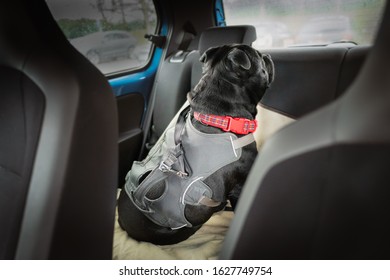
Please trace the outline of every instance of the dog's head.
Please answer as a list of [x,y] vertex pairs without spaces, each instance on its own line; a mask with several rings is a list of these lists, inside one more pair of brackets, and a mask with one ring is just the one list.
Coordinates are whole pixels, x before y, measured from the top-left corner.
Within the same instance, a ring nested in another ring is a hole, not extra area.
[[[201,102],[204,106],[207,98],[208,103],[216,99],[218,95],[228,103],[235,104],[241,103],[253,106],[258,103],[274,79],[274,65],[269,54],[263,54],[249,46],[235,44],[233,45],[225,45],[208,49],[199,59],[203,64],[203,76],[195,88],[189,95],[190,102],[195,99]],[[228,108],[222,108],[226,113],[230,113]]]
[[239,84],[251,78],[259,78],[258,82],[262,84],[262,87],[268,87],[272,82],[274,78],[274,65],[269,54],[263,54],[249,46],[236,44],[234,45],[225,45],[217,47],[213,47],[206,50],[200,58],[200,61],[204,63],[203,73],[208,73],[211,71],[217,73],[225,78],[230,82]]

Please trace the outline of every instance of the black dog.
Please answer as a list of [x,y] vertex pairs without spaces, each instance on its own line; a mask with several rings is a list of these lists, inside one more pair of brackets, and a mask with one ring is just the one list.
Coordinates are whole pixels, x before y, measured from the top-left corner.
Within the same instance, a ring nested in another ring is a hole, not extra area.
[[[146,241],[161,245],[176,243],[186,239],[198,230],[211,216],[214,212],[222,210],[226,204],[228,198],[234,210],[251,166],[257,154],[256,145],[248,136],[255,128],[256,106],[273,80],[274,74],[274,65],[269,55],[264,55],[247,45],[227,45],[208,49],[199,60],[204,63],[203,70],[203,76],[197,85],[187,96],[191,109],[187,117],[196,131],[206,137],[216,135],[220,138],[228,130],[234,151],[232,133],[236,134],[235,139],[241,139],[244,144],[240,146],[240,156],[236,155],[237,159],[217,169],[208,176],[197,176],[191,172],[202,168],[193,167],[189,157],[191,153],[187,143],[187,151],[178,154],[178,161],[172,166],[179,170],[169,168],[161,169],[162,165],[155,169],[161,174],[167,170],[177,174],[171,175],[174,182],[180,181],[183,177],[192,175],[195,179],[182,190],[183,214],[175,213],[175,208],[174,194],[166,194],[175,187],[167,186],[167,180],[160,180],[152,179],[153,171],[145,173],[142,177],[137,179],[139,184],[152,180],[154,185],[144,191],[144,197],[140,198],[146,202],[137,202],[137,195],[133,196],[133,192],[122,190],[118,201],[119,223],[131,237],[141,241]],[[205,191],[208,195],[189,194],[197,197],[195,202],[184,202],[184,197],[188,195],[187,191],[192,184],[200,181],[207,186],[198,188],[195,192]],[[170,196],[168,204],[174,204],[164,215],[156,213],[163,203],[164,196]],[[205,162],[194,164],[200,166],[213,161],[213,155],[206,154]],[[149,204],[156,202],[161,204],[155,209],[149,209]],[[174,220],[176,216],[188,223]],[[204,143],[198,143],[200,148],[207,140],[200,140]],[[179,209],[182,203],[177,202]],[[193,138],[188,143],[192,145]],[[177,226],[165,226],[168,224]],[[188,170],[182,167],[187,166]]]

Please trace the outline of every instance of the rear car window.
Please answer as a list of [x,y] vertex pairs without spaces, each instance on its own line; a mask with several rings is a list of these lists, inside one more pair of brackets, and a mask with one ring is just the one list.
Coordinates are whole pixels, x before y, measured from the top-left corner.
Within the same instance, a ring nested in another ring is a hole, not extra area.
[[351,42],[360,45],[368,45],[372,44],[384,10],[385,0],[269,0],[223,0],[226,25],[250,24],[256,26],[257,36],[257,40],[252,44],[256,48],[280,48],[292,46],[317,45],[326,45],[338,42]]
[[149,57],[152,51],[152,43],[143,37],[146,33],[155,33],[157,26],[157,16],[153,0],[47,0],[47,3],[52,13],[58,24],[72,45],[100,69],[105,74],[109,74],[116,73],[145,66],[149,60]]

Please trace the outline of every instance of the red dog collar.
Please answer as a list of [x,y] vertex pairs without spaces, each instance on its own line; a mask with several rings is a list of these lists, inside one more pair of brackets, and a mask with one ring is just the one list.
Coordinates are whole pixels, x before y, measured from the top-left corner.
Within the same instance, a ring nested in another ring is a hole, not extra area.
[[255,131],[257,127],[257,120],[251,120],[243,118],[233,118],[229,116],[221,116],[205,114],[202,114],[198,112],[194,112],[194,118],[203,124],[213,126],[221,129],[227,132],[229,131],[238,134],[247,134]]

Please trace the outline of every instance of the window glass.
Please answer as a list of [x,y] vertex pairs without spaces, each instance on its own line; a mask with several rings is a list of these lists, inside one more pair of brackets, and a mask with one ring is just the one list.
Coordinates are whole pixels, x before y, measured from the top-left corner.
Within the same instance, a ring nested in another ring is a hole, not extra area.
[[386,0],[223,0],[225,16],[227,25],[248,24],[255,25],[257,32],[257,39],[253,45],[256,49],[269,48],[285,47],[297,45],[321,45],[344,41],[351,41],[360,45],[366,45],[372,43],[379,25]]
[[139,67],[146,65],[152,48],[151,42],[144,38],[145,34],[155,32],[157,24],[157,18],[153,0],[47,0],[48,5],[53,15],[61,29],[74,47],[76,48],[101,70],[104,74],[108,74]]

